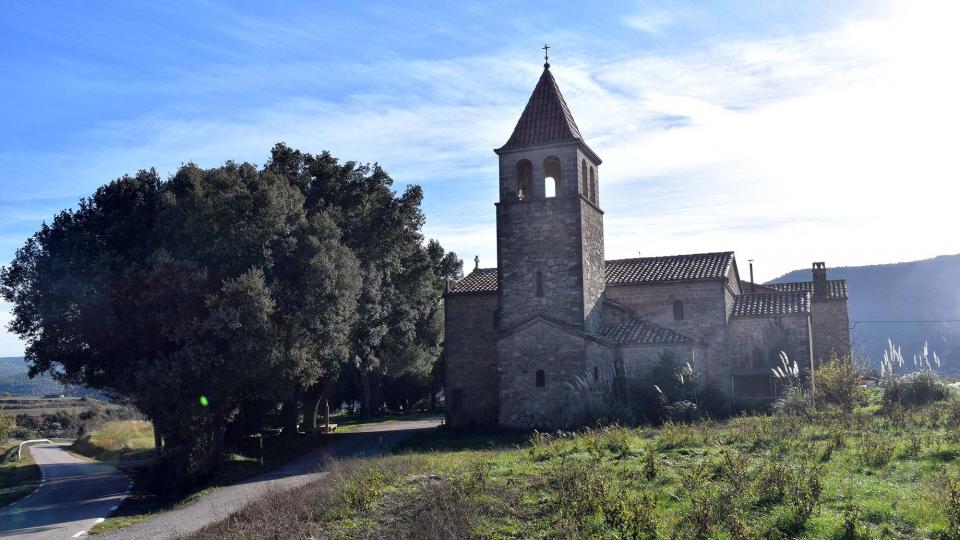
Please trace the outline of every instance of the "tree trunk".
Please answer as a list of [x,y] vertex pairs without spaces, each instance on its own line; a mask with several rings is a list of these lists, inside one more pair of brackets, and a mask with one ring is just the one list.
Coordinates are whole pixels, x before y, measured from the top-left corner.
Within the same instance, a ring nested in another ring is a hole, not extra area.
[[163,444],[163,438],[162,434],[158,426],[154,421],[153,426],[153,430],[155,445],[155,450],[157,455],[161,455]]
[[329,378],[325,377],[319,380],[309,388],[305,394],[303,402],[304,416],[304,426],[307,431],[315,431],[317,428],[317,417],[319,413],[319,408],[325,399],[329,399],[330,387],[330,383]]
[[298,385],[288,400],[284,402],[282,414],[283,422],[283,433],[296,435],[299,421],[299,400],[300,388]]
[[364,419],[369,419],[373,417],[373,398],[371,388],[371,374],[367,371],[360,371],[358,375],[359,379],[360,403],[360,416]]

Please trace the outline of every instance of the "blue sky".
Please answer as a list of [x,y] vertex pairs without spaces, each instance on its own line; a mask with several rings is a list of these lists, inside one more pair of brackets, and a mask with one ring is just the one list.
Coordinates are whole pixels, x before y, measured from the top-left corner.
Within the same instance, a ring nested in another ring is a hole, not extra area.
[[[0,4],[0,265],[46,220],[112,178],[153,166],[166,175],[188,160],[211,168],[230,158],[261,164],[278,140],[314,153],[327,149],[343,159],[380,162],[402,186],[412,182],[424,186],[428,233],[469,261],[478,253],[484,266],[495,265],[494,202],[496,195],[496,148],[508,137],[541,70],[543,42],[550,43],[552,69],[590,146],[604,159],[599,178],[608,258],[733,249],[741,259],[756,258],[759,278],[766,280],[819,259],[833,266],[910,260],[958,251],[954,200],[960,168],[954,160],[960,86],[954,67],[960,44],[952,26],[959,12],[952,2],[593,2],[589,4],[555,1],[514,3],[312,2],[57,2]],[[0,331],[0,356],[20,354],[22,343]],[[0,324],[10,307],[0,303]]]

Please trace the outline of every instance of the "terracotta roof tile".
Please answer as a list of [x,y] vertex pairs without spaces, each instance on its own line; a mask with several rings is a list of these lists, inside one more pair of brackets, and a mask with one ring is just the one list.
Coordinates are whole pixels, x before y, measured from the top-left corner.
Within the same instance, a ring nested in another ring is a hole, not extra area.
[[606,262],[606,284],[611,285],[674,281],[694,281],[720,279],[726,278],[733,261],[733,252],[710,253],[614,260]]
[[486,268],[484,269],[476,269],[451,286],[448,290],[448,294],[459,294],[485,292],[496,292],[498,287],[497,272],[497,268]]
[[675,344],[690,343],[691,339],[672,330],[662,327],[650,322],[637,319],[628,319],[624,321],[606,326],[600,329],[600,334],[604,336],[618,344]]
[[[606,282],[607,286],[666,282],[715,280],[726,278],[733,263],[733,252],[710,253],[638,258],[606,261]],[[497,292],[497,268],[475,269],[450,288],[447,294]]]
[[[827,299],[848,299],[847,283],[846,280],[827,280]],[[813,281],[807,282],[792,282],[767,284],[766,286],[781,291],[791,291],[808,292],[813,293]]]
[[810,313],[810,293],[797,291],[785,291],[783,292],[741,294],[735,298],[732,313],[732,317],[763,317],[781,315]]
[[508,150],[513,148],[568,141],[582,141],[582,137],[570,111],[549,69],[544,70],[509,140],[500,150]]

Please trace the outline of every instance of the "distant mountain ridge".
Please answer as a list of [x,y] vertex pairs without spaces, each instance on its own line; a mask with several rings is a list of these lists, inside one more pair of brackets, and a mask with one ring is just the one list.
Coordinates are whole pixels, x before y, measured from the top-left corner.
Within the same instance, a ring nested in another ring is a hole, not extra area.
[[28,366],[22,357],[1,357],[0,362],[0,395],[40,397],[47,395],[60,394],[71,396],[79,396],[102,397],[100,393],[84,387],[63,385],[48,374],[41,375],[33,378],[28,377]]
[[[849,313],[854,350],[864,352],[877,365],[889,338],[900,347],[907,361],[922,348],[924,341],[943,359],[943,371],[960,374],[960,322],[905,322],[910,321],[960,321],[960,253],[916,261],[890,264],[828,268],[828,279],[847,279],[849,294]],[[811,281],[811,271],[807,269],[793,271],[769,282]],[[875,322],[871,321],[905,321],[901,322]]]

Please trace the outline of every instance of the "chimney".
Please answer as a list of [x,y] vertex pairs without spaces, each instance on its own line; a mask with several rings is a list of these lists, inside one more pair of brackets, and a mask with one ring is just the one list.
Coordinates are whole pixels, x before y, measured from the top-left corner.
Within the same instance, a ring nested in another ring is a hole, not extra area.
[[827,296],[827,289],[826,268],[824,262],[814,262],[812,267],[813,285],[813,297],[816,299],[825,299]]
[[754,270],[753,269],[753,258],[748,261],[749,263],[750,285],[751,291],[749,292],[755,292]]

